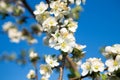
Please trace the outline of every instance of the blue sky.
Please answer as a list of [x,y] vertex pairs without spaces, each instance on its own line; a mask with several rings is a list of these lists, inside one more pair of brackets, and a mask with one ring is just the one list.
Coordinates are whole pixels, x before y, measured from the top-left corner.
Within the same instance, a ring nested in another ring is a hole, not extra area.
[[[79,29],[78,27],[76,34],[75,32],[76,42],[80,44],[84,44],[87,46],[85,50],[86,52],[85,57],[83,60],[84,62],[87,58],[91,57],[95,57],[102,58],[103,61],[105,61],[105,58],[100,54],[99,50],[102,46],[115,44],[116,43],[120,43],[120,0],[87,0],[86,4],[87,5],[83,6],[84,10],[81,14],[80,16],[79,23]],[[6,34],[0,34],[0,54],[4,53],[2,52],[6,52],[10,53],[15,52],[19,54],[21,49],[25,49],[27,50],[30,48],[34,48],[36,52],[38,52],[40,56],[41,56],[47,53],[47,54],[56,53],[58,54],[58,52],[53,49],[50,48],[43,45],[42,40],[43,36],[39,38],[39,43],[30,46],[24,41],[18,44],[10,43],[10,42]],[[3,80],[27,80],[26,77],[26,75],[31,68],[32,68],[31,64],[27,64],[26,66],[19,66],[14,63],[12,63],[0,62],[0,79]],[[27,0],[34,10],[34,6],[37,2],[38,4],[40,0],[36,1],[38,0]],[[0,30],[2,30],[1,26],[5,21],[12,20],[9,18],[7,18],[7,20],[0,21]],[[31,18],[29,21],[25,26],[30,25],[33,20]],[[51,80],[57,80],[53,78],[54,76],[54,75],[53,73]],[[85,80],[89,80],[91,79],[87,79]],[[64,79],[67,80],[66,78]],[[32,3],[30,2],[32,1]],[[55,77],[57,77],[56,75]],[[67,76],[63,76],[65,77]]]

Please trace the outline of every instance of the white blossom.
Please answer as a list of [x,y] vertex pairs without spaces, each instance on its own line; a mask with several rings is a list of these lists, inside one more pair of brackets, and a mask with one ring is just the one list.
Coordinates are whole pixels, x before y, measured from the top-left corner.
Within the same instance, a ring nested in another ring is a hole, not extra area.
[[104,64],[99,60],[94,60],[92,63],[91,67],[94,72],[99,72],[97,71],[103,72],[104,70]]
[[58,64],[57,59],[56,57],[52,57],[51,55],[47,55],[46,57],[45,55],[45,60],[47,64],[51,67],[54,67],[59,66],[59,62]]
[[76,5],[80,5],[82,0],[76,0]]
[[46,76],[42,76],[41,79],[42,80],[49,80]]
[[41,23],[43,23],[49,16],[50,18],[50,15],[48,11],[45,11],[44,13],[37,15],[36,16],[37,21]]
[[38,43],[37,39],[32,38],[34,39],[28,39],[28,42],[31,44]]
[[120,54],[120,44],[115,44],[112,46],[106,46],[103,52],[102,52],[104,56],[109,57],[107,56],[114,55]]
[[82,71],[83,70],[81,74],[83,75],[81,76],[84,76],[88,74],[89,72],[91,75],[92,70],[91,69],[91,64],[88,62],[83,63],[81,66]]
[[111,58],[112,59],[108,59],[105,63],[108,68],[108,71],[111,72],[118,70],[120,67],[120,55],[117,55],[115,59],[115,60]]
[[11,40],[11,42],[13,42],[18,43],[21,39],[22,33],[20,32],[15,28],[12,28],[8,30],[8,35]]
[[3,29],[4,31],[8,31],[11,27],[15,27],[15,25],[11,22],[9,21],[3,24]]
[[83,45],[75,44],[75,48],[79,50],[84,50],[82,49],[86,48],[86,45]]
[[82,71],[83,69],[82,75],[84,76],[88,74],[88,73],[91,74],[93,72],[103,72],[104,70],[104,65],[100,59],[94,58],[90,58],[88,59],[87,60],[87,61],[81,65]]
[[78,28],[78,23],[72,20],[74,19],[71,18],[69,19],[68,19],[64,21],[64,25],[62,25],[68,28],[68,30],[70,30],[72,32],[76,32],[77,26]]
[[30,70],[28,74],[27,73],[27,78],[30,79],[34,79],[35,77],[35,71],[34,70]]
[[69,33],[67,29],[65,28],[61,28],[60,31],[56,31],[55,34],[50,34],[53,36],[49,38],[49,46],[55,48],[56,50],[60,50],[59,49],[65,52],[72,52],[72,51],[75,46],[75,39],[72,33]]
[[40,2],[40,4],[35,6],[36,8],[36,10],[34,12],[35,15],[41,14],[46,11],[44,10],[47,10],[48,6],[48,4],[43,3],[45,2]]
[[64,15],[68,12],[69,8],[68,6],[67,8],[67,4],[63,2],[62,2],[59,0],[57,1],[55,1],[50,4],[50,8],[52,9],[51,12],[51,14],[55,14],[53,15],[58,16],[62,14],[63,15]]
[[50,17],[48,18],[44,21],[42,25],[43,25],[43,27],[44,31],[48,31],[49,32],[56,29],[57,28],[57,24],[58,24],[55,18],[54,17]]
[[52,73],[52,70],[50,66],[49,65],[41,64],[40,67],[40,73],[41,75],[47,77],[45,78],[49,78],[51,73]]
[[38,54],[33,51],[31,51],[29,55],[29,56],[31,60],[37,58],[38,56]]

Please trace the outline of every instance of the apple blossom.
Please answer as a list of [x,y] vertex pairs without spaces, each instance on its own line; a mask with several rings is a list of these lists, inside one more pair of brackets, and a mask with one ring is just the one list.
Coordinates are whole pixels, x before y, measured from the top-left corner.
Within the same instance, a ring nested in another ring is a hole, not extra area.
[[38,58],[38,54],[33,51],[31,51],[29,55],[30,59],[32,60]]
[[27,78],[30,79],[35,79],[35,71],[31,69],[27,75]]
[[41,75],[47,77],[45,78],[49,78],[51,73],[52,73],[52,70],[50,66],[46,64],[41,64],[40,67],[40,73]]
[[52,55],[46,55],[45,58],[46,63],[51,67],[54,67],[59,66],[59,63],[57,62],[57,58],[55,57],[50,56]]
[[93,72],[103,72],[104,70],[104,65],[100,59],[94,58],[90,58],[86,60],[86,62],[81,65],[82,71],[83,69],[82,75],[84,76],[88,74],[91,74]]
[[115,59],[115,60],[111,58],[112,59],[108,59],[105,63],[108,68],[108,71],[111,72],[117,71],[120,67],[120,55],[117,55]]
[[35,6],[36,8],[36,10],[34,12],[35,15],[37,15],[41,14],[45,12],[46,9],[47,11],[48,5],[48,4],[43,3],[45,2],[39,2],[41,3]]
[[20,41],[22,34],[23,33],[19,32],[16,28],[12,28],[8,30],[8,35],[11,40],[11,42],[19,43],[18,42]]

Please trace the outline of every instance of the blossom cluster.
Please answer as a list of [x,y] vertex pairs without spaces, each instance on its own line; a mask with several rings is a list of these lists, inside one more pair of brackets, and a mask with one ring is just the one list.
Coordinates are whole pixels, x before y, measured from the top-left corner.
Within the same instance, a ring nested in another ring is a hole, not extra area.
[[8,36],[11,40],[11,42],[16,42],[17,44],[20,40],[22,35],[22,32],[18,31],[17,27],[11,22],[6,22],[3,26],[3,30],[7,32],[8,32]]
[[[52,48],[56,49],[57,50],[62,50],[60,51],[71,53],[73,50],[76,44],[74,36],[74,31],[75,33],[78,26],[78,23],[75,21],[74,20],[72,16],[67,16],[71,14],[71,8],[68,4],[66,0],[65,1],[63,0],[54,0],[56,1],[52,0],[54,1],[49,1],[49,3],[48,4],[44,2],[40,2],[40,4],[36,5],[36,11],[35,9],[34,13],[36,16],[36,18],[41,25],[42,25],[44,33],[45,31],[47,35],[44,39],[44,43]],[[77,3],[81,3],[81,0],[76,0]],[[68,1],[72,3],[75,1],[73,0]]]
[[[75,6],[79,6],[80,7],[82,1],[83,5],[85,2],[85,0],[48,0],[50,1],[46,3],[44,2],[40,2],[40,4],[36,5],[35,8],[36,10],[33,12],[36,17],[37,21],[39,22],[42,27],[44,33],[45,31],[46,35],[43,40],[44,40],[44,43],[50,47],[63,52],[67,53],[71,53],[75,54],[72,56],[76,56],[79,57],[81,53],[82,54],[85,52],[81,51],[87,46],[77,44],[75,39],[74,34],[75,33],[77,28],[78,28],[78,21],[77,23],[74,19],[74,16],[80,11],[77,9],[75,9],[73,13],[72,10],[73,7],[68,4],[75,4]],[[55,67],[59,66],[59,63],[57,62],[57,58],[53,57],[49,55],[44,57],[47,64],[44,64],[40,65],[40,73],[42,76],[41,80],[48,80],[50,76],[51,72],[52,74],[52,70]],[[81,60],[78,60],[77,58],[73,60],[77,61],[76,62],[77,66],[81,64]]]
[[[10,38],[11,42],[18,43],[21,41],[19,40],[27,40],[30,44],[37,43],[37,40],[32,37],[26,29],[24,29],[21,31],[19,31],[16,25],[9,21],[3,24],[3,30],[8,33],[8,37]],[[38,28],[40,28],[36,30],[40,30],[38,33],[39,35],[41,31],[41,29],[40,27],[37,23],[36,26]]]
[[120,68],[120,44],[115,44],[112,46],[106,46],[103,51],[104,52],[102,52],[105,57],[108,58],[105,63],[108,68],[109,73],[110,72],[113,72],[119,70]]
[[109,58],[116,55],[120,54],[120,44],[115,44],[112,46],[106,46],[103,51],[102,53],[105,57]]
[[52,72],[52,69],[55,69],[53,68],[59,66],[59,64],[57,58],[50,55],[46,55],[45,58],[45,60],[47,64],[44,64],[40,65],[40,73],[42,76],[41,80],[48,80]]
[[94,72],[97,72],[95,73],[99,72],[103,72],[104,70],[104,63],[102,63],[101,59],[95,58],[90,58],[86,60],[86,62],[81,65],[81,69],[84,70],[82,72],[82,76],[84,76],[88,74],[90,75],[91,74]]
[[1,0],[0,3],[0,13],[3,14],[8,14],[12,15],[17,16],[21,15],[24,11],[24,9],[21,5],[21,1],[20,0],[16,1],[16,4],[11,3],[8,1]]

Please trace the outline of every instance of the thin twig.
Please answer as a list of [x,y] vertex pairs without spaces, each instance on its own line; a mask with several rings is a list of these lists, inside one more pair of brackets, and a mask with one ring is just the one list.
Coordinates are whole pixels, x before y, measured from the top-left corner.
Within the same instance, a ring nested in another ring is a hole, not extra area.
[[35,14],[34,16],[33,11],[26,1],[27,0],[21,0],[24,5],[34,18],[35,18]]
[[62,64],[59,68],[60,70],[60,72],[58,80],[63,80],[63,76],[65,63],[65,59],[66,55],[63,55]]
[[37,62],[33,63],[34,69],[35,67],[35,71],[36,77],[35,75],[36,80],[38,80],[38,72],[36,64],[36,63]]
[[50,1],[48,0],[46,0],[47,3],[50,8]]
[[66,56],[66,60],[68,61],[70,65],[73,69],[74,71],[78,71],[75,64],[69,57],[70,56]]
[[62,80],[63,76],[63,67],[60,67],[60,71],[59,78],[58,80]]

